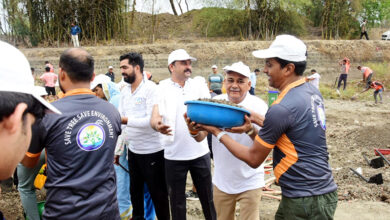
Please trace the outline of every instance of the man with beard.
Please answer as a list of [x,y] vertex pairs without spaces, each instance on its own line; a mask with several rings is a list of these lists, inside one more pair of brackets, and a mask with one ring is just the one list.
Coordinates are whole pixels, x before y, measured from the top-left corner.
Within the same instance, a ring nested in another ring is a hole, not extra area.
[[90,89],[90,83],[94,76],[94,60],[88,52],[80,48],[74,48],[64,51],[60,57],[59,66],[59,76],[60,88],[64,93],[64,97],[52,104],[62,111],[63,115],[48,115],[42,119],[42,129],[33,131],[39,140],[35,144],[30,146],[28,156],[22,163],[28,167],[35,165],[40,153],[45,147],[47,155],[47,178],[45,186],[47,193],[45,209],[43,215],[43,219],[120,219],[116,194],[116,180],[113,162],[115,146],[118,136],[121,132],[120,123],[120,114],[113,105],[97,97]]
[[172,51],[168,58],[168,69],[171,74],[171,77],[160,82],[158,86],[158,91],[159,99],[158,104],[154,106],[151,123],[153,128],[163,134],[162,142],[164,149],[166,176],[167,183],[170,200],[172,217],[173,220],[186,220],[186,206],[185,189],[188,170],[190,172],[194,184],[197,190],[204,214],[206,220],[216,219],[216,213],[213,201],[211,178],[210,155],[206,139],[207,132],[189,132],[183,116],[186,111],[185,101],[190,100],[195,100],[201,98],[210,98],[209,90],[205,84],[190,78],[192,71],[192,61],[197,60],[192,57],[183,49]]
[[[128,53],[120,56],[120,68],[125,84],[121,91],[121,96],[119,104],[119,111],[122,117],[123,131],[123,136],[128,148],[128,162],[130,174],[130,192],[133,209],[132,219],[136,220],[141,219],[151,219],[153,206],[147,205],[152,203],[148,197],[149,191],[156,211],[157,219],[166,220],[170,219],[168,196],[165,178],[164,151],[159,139],[159,134],[151,128],[150,121],[153,106],[156,102],[157,95],[156,86],[152,81],[148,80],[146,74],[143,74],[144,62],[141,54],[137,53]],[[146,206],[144,214],[144,190]],[[120,161],[117,155],[114,161]]]
[[[263,127],[258,133],[253,144],[249,148],[237,142],[219,128],[204,125],[200,126],[212,133],[234,155],[254,168],[260,166],[273,148],[273,164],[276,181],[282,188],[282,199],[274,219],[333,219],[337,204],[337,186],[334,182],[331,169],[329,165],[325,129],[326,131],[325,115],[323,99],[319,91],[308,83],[302,75],[306,67],[307,50],[306,46],[302,41],[291,35],[279,35],[272,43],[269,49],[254,51],[253,56],[265,59],[264,73],[269,77],[269,85],[282,91],[279,96],[266,113],[264,122],[259,124]],[[246,124],[250,122],[246,116]]]

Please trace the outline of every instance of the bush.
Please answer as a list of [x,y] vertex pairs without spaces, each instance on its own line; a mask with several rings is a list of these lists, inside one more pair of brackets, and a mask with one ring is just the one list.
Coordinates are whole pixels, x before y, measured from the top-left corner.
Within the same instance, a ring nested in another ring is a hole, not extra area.
[[241,10],[228,9],[224,8],[203,8],[197,16],[195,16],[193,22],[194,28],[199,29],[201,33],[208,37],[227,37],[240,35],[244,32],[246,25],[245,27],[246,20],[245,16],[245,11]]

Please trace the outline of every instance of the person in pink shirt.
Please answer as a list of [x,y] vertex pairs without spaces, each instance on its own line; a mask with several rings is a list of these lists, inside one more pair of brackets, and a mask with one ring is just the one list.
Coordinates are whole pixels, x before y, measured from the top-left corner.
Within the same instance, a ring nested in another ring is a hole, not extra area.
[[49,61],[45,61],[45,67],[50,67],[50,72],[54,73],[54,67]]
[[357,69],[361,71],[363,75],[363,82],[366,82],[366,88],[370,88],[371,79],[373,74],[373,70],[368,67],[362,66],[358,66]]
[[50,67],[46,66],[45,69],[46,72],[39,78],[45,83],[45,88],[48,95],[52,95],[55,96],[56,94],[55,90],[55,86],[58,76],[54,73],[50,72]]

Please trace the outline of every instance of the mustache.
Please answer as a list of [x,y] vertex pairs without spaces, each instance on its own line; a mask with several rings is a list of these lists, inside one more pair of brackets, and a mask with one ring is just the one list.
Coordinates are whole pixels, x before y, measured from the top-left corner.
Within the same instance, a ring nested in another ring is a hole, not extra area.
[[188,72],[192,73],[192,70],[188,68],[189,69],[185,69],[184,72]]
[[239,89],[230,88],[229,91],[234,92],[239,92],[241,90]]

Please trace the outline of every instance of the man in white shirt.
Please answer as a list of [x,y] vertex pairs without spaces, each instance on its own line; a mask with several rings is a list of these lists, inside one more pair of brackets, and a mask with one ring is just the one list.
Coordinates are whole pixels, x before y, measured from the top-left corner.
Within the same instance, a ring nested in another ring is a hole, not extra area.
[[255,91],[257,80],[257,75],[259,75],[260,71],[259,69],[255,69],[254,72],[251,73],[249,78],[251,83],[250,89],[249,92],[251,95],[255,95]]
[[308,80],[312,85],[318,89],[319,89],[319,82],[321,77],[314,68],[313,70],[312,68],[311,73],[313,75],[308,76],[307,78]]
[[164,151],[159,139],[159,133],[155,131],[151,128],[150,121],[153,106],[156,102],[157,93],[156,92],[156,85],[143,74],[144,62],[142,55],[135,53],[130,53],[120,56],[120,67],[124,82],[127,82],[121,91],[121,97],[119,105],[119,111],[122,117],[122,124],[126,125],[123,131],[125,141],[129,142],[128,158],[130,173],[130,191],[133,208],[133,215],[132,219],[144,219],[144,183],[145,181],[151,196],[155,207],[156,213],[158,219],[166,220],[170,219],[168,196],[167,188],[165,182]]
[[162,137],[162,143],[164,147],[164,151],[166,174],[166,178],[170,199],[172,220],[186,220],[186,203],[185,192],[187,173],[190,172],[201,203],[205,219],[216,219],[216,214],[213,199],[211,176],[211,165],[209,149],[205,140],[206,132],[194,133],[190,134],[183,116],[187,109],[183,102],[190,100],[196,100],[200,98],[210,98],[209,90],[206,85],[190,78],[192,71],[191,62],[197,60],[192,57],[183,49],[172,51],[168,58],[168,68],[171,74],[171,77],[160,82],[158,86],[159,102],[154,107],[151,123],[153,128],[163,134]]
[[[250,219],[252,220],[259,219],[259,209],[262,187],[264,187],[264,166],[262,165],[255,169],[250,167],[244,162],[237,158],[213,135],[212,142],[212,147],[214,158],[213,194],[217,215],[217,219],[226,220],[235,220],[235,211],[236,203],[240,202],[240,219]],[[224,68],[226,75],[224,82],[227,93],[214,97],[214,99],[230,101],[247,109],[253,114],[257,114],[263,117],[268,109],[267,104],[259,98],[248,93],[251,86],[250,78],[250,68],[241,62],[238,62]],[[224,130],[230,135],[230,137],[244,146],[251,146],[256,135],[260,128],[258,125],[249,123],[242,126]],[[187,119],[189,129],[194,131],[194,123],[190,123],[190,119]]]

